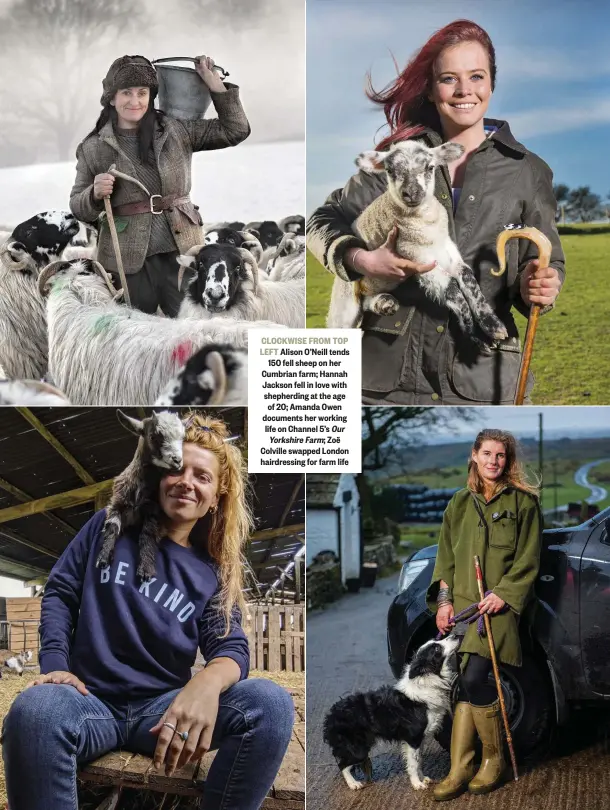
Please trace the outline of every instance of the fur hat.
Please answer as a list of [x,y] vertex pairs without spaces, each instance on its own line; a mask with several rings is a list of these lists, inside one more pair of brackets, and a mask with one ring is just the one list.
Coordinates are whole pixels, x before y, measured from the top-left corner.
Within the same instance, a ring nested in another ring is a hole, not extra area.
[[155,97],[158,87],[158,80],[156,72],[151,62],[144,57],[137,56],[124,56],[117,59],[113,62],[103,82],[103,93],[101,99],[102,106],[108,105],[118,90],[130,87],[149,87],[153,98]]

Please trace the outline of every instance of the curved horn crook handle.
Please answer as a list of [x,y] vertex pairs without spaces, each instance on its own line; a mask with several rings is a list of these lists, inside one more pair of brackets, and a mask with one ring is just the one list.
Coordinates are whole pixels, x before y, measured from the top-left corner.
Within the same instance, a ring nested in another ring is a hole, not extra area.
[[506,262],[505,251],[506,243],[511,239],[526,239],[537,245],[539,253],[538,257],[541,267],[548,267],[550,262],[552,246],[550,241],[547,236],[535,227],[527,226],[523,228],[509,228],[504,230],[497,236],[496,247],[499,263],[499,269],[490,271],[492,276],[500,276],[506,271]]
[[121,172],[116,169],[116,164],[113,163],[108,169],[108,173],[115,177],[133,183],[144,191],[148,197],[152,196],[146,186],[138,180],[128,175]]

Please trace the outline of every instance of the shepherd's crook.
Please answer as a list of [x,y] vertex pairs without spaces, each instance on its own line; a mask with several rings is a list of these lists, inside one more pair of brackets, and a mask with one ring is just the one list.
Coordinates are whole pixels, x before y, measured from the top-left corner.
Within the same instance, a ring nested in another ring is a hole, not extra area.
[[[515,781],[518,781],[518,773],[514,749],[502,689],[491,627],[490,619],[488,613],[483,614],[486,633],[488,640],[494,675],[506,736],[508,746],[512,765],[514,773]],[[475,554],[474,559],[475,570],[481,602],[484,598],[484,589],[482,573],[479,556]]]
[[[496,249],[499,261],[499,271],[490,270],[492,275],[499,276],[505,272],[506,267],[505,250],[506,242],[511,239],[528,239],[538,246],[539,253],[538,260],[541,268],[545,268],[549,266],[552,248],[550,240],[541,231],[534,227],[514,227],[510,226],[498,235]],[[522,405],[525,398],[527,379],[533,351],[533,347],[541,306],[537,304],[531,304],[522,358],[514,401],[514,405]]]
[[[105,209],[116,258],[120,281],[124,294],[125,301],[127,306],[131,306],[130,298],[121,255],[118,237],[110,200],[110,194],[104,197]],[[115,164],[112,164],[107,172],[114,175]]]

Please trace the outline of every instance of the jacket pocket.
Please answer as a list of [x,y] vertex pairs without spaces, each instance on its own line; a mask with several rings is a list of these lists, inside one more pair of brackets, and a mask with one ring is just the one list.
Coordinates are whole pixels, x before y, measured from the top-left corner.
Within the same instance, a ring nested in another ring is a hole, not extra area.
[[378,315],[368,312],[364,313],[361,326],[363,332],[362,347],[362,387],[364,391],[383,392],[391,392],[399,387],[404,360],[409,337],[409,328],[415,311],[413,307],[401,306],[395,315]]
[[489,545],[492,547],[514,550],[516,545],[517,524],[515,513],[510,510],[504,510],[503,512],[493,512],[490,528],[490,536]]
[[194,225],[199,226],[203,226],[203,221],[198,209],[193,203],[185,203],[175,207],[180,211],[180,213],[187,217],[188,220]]
[[[462,362],[456,352],[451,363],[450,382],[456,393],[463,398],[481,403],[500,404],[512,404],[515,396],[521,360],[520,346],[516,339],[479,353],[474,363],[468,365]],[[534,383],[534,376],[530,370],[526,390],[527,397],[531,393]]]

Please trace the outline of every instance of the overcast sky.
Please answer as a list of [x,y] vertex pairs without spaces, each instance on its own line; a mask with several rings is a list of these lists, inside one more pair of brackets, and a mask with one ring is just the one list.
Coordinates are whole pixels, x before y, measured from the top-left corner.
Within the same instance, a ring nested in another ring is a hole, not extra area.
[[555,173],[555,181],[571,186],[588,185],[603,198],[610,194],[610,163],[607,154],[610,108],[610,5],[606,0],[467,0],[307,0],[307,95],[308,211],[320,204],[331,190],[342,185],[355,170],[353,160],[360,151],[372,147],[376,130],[385,123],[384,114],[363,95],[365,74],[371,68],[374,86],[380,89],[397,75],[390,52],[394,54],[401,70],[435,30],[458,18],[472,19],[488,31],[496,49],[498,69],[497,85],[487,115],[508,121],[516,138],[547,161]]
[[548,437],[584,435],[590,433],[610,435],[610,406],[591,406],[585,407],[573,406],[523,407],[508,406],[502,407],[495,407],[474,407],[469,409],[476,419],[471,422],[456,419],[451,427],[434,428],[432,440],[436,443],[449,440],[466,438],[470,440],[479,430],[487,428],[497,428],[507,430],[519,437],[537,435],[539,422],[539,414],[543,413],[543,428]]

